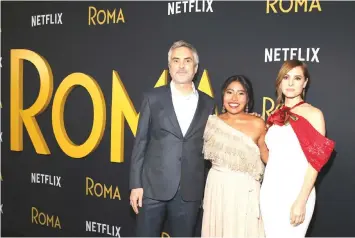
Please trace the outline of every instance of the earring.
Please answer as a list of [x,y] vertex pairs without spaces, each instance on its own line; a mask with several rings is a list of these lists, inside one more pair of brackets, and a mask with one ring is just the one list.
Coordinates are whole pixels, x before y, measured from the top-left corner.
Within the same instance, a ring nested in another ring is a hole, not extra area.
[[226,110],[224,106],[224,104],[221,111],[223,113],[227,112],[226,111]]
[[246,112],[248,113],[249,110],[248,105],[247,105],[245,109]]

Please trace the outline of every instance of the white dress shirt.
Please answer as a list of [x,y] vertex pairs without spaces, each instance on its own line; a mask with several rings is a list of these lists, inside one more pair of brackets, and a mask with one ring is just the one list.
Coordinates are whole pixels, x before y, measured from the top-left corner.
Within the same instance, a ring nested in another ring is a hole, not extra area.
[[172,100],[175,112],[183,136],[185,136],[186,133],[191,123],[195,113],[197,107],[199,95],[195,87],[193,82],[192,85],[193,90],[191,94],[187,95],[183,95],[176,89],[175,84],[172,80],[170,84],[170,85],[172,96]]

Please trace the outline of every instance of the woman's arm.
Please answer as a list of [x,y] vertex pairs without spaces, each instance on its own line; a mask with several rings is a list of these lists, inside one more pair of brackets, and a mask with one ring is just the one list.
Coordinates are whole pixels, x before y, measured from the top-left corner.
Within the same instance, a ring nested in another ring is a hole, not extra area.
[[[303,185],[291,209],[291,224],[295,226],[299,225],[304,221],[305,215],[305,209],[306,203],[311,192],[313,188],[318,175],[318,172],[313,168],[311,164],[308,163],[308,165],[304,179]],[[317,131],[324,136],[325,134],[325,124],[323,114],[319,109],[314,108],[307,114],[306,118]]]
[[266,164],[268,160],[268,158],[269,152],[265,142],[265,136],[267,131],[265,122],[262,120],[260,120],[259,131],[260,129],[260,135],[257,143],[259,147],[260,152],[262,161]]

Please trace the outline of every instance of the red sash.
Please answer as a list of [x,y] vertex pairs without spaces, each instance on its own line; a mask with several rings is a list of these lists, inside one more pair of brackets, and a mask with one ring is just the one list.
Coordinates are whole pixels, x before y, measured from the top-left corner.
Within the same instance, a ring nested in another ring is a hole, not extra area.
[[290,111],[292,109],[304,103],[302,100],[301,102],[292,107],[292,108],[284,106],[269,116],[267,122],[268,126],[275,124],[281,126],[289,124],[291,125],[298,139],[302,149],[308,161],[312,166],[315,169],[319,172],[323,166],[327,163],[335,146],[335,142],[327,138],[321,134],[303,117]]

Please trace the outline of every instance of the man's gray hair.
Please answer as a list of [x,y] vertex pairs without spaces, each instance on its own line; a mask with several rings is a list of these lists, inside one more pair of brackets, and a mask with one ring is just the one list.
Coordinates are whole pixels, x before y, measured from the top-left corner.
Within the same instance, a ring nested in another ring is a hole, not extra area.
[[185,41],[181,40],[174,42],[170,49],[168,53],[168,61],[170,64],[172,50],[176,49],[177,48],[184,47],[188,48],[192,51],[194,59],[195,64],[199,65],[199,57],[196,48],[194,47],[189,43]]

